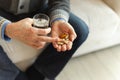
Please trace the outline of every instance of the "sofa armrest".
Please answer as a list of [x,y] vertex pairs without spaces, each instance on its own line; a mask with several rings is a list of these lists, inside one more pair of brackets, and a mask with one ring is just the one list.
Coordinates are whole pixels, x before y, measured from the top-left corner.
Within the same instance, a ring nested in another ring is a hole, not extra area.
[[120,16],[120,0],[102,0],[110,7]]

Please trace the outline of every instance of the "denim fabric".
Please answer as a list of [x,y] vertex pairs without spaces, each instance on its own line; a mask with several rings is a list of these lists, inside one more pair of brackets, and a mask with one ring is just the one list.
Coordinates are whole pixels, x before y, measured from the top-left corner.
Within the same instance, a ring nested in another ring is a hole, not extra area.
[[7,56],[5,52],[4,51],[0,45],[0,80],[15,80],[15,77],[19,74],[19,70],[18,69],[10,60]]
[[62,52],[57,52],[56,49],[53,48],[52,44],[49,45],[38,58],[35,63],[34,65],[37,70],[42,73],[42,74],[50,79],[53,79],[54,78],[59,74],[66,64],[70,59],[75,52],[86,39],[88,35],[89,31],[87,26],[84,21],[83,21],[79,18],[74,15],[75,14],[70,13],[69,23],[72,25],[75,30],[76,34],[77,32],[77,37],[73,44],[73,46],[71,50],[70,51]]

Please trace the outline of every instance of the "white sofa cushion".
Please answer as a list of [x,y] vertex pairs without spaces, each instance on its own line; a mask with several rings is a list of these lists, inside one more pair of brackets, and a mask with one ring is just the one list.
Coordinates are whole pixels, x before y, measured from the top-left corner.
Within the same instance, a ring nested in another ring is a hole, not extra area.
[[120,43],[120,38],[119,33],[120,35],[120,29],[118,32],[118,28],[120,21],[118,15],[109,7],[102,1],[100,0],[71,0],[71,4],[72,12],[74,13],[82,19],[88,24],[90,31],[89,37],[88,38],[84,44],[79,48],[74,56],[76,56],[88,53],[89,52],[95,51],[101,49]]

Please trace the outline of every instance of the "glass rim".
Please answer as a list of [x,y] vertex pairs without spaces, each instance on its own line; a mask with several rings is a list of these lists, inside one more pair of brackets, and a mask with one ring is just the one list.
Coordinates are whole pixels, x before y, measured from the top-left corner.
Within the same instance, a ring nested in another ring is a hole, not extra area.
[[37,13],[39,14],[35,14],[33,17],[34,20],[35,18],[35,17],[40,16],[44,16],[48,19],[45,19],[49,21],[50,19],[48,15],[43,13]]

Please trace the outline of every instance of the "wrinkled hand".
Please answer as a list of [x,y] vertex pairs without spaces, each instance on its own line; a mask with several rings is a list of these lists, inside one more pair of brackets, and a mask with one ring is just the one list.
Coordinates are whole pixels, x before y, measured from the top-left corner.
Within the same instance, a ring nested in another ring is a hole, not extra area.
[[43,48],[45,46],[46,42],[53,42],[57,40],[57,39],[51,37],[45,36],[51,32],[51,29],[50,28],[46,29],[43,29],[32,27],[33,21],[34,20],[30,18],[26,18],[17,22],[8,24],[6,28],[5,33],[8,37],[19,40],[20,41],[28,45],[38,49]]
[[59,51],[64,51],[71,50],[73,43],[73,42],[77,36],[73,28],[69,23],[62,21],[55,21],[52,25],[52,32],[51,33],[53,38],[60,38],[60,35],[64,33],[68,33],[69,37],[69,40],[67,44],[59,45],[58,46],[57,42],[53,42],[53,46],[57,49],[57,51],[61,52]]

